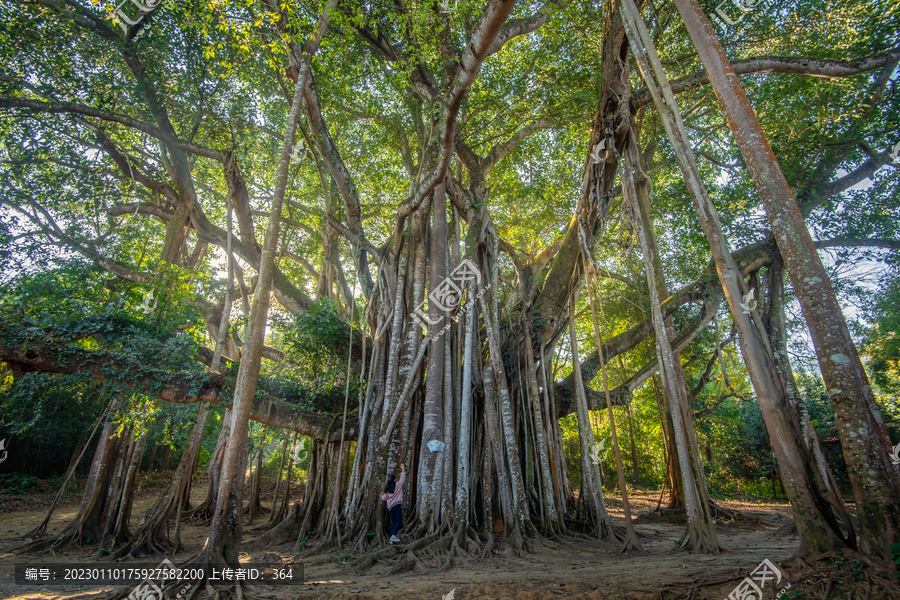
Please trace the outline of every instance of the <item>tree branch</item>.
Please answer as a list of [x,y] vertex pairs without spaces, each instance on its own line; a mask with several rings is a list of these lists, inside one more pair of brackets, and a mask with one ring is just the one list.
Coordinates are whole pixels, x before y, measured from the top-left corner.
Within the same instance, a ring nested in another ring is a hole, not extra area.
[[541,118],[525,125],[517,131],[506,141],[491,148],[485,157],[481,162],[484,167],[484,174],[487,175],[496,164],[514,150],[519,143],[536,131],[543,129],[549,129],[556,125],[547,119]]
[[872,247],[894,249],[900,249],[900,240],[888,239],[877,239],[855,238],[851,236],[841,236],[825,240],[818,240],[814,242],[817,249],[836,247]]
[[168,224],[173,215],[173,211],[151,203],[139,202],[134,202],[114,206],[106,209],[106,214],[112,217],[139,214],[153,216],[159,218],[164,224]]
[[548,0],[534,15],[521,19],[514,19],[505,23],[503,27],[488,49],[487,54],[489,56],[499,51],[503,45],[512,39],[519,36],[526,35],[533,32],[543,25],[552,15],[563,10],[570,4],[571,0]]
[[[732,65],[737,75],[768,72],[797,74],[831,78],[849,77],[861,73],[881,68],[900,57],[900,49],[894,49],[886,53],[848,61],[841,61],[803,57],[786,57],[764,56],[736,61]],[[698,72],[670,82],[673,93],[681,93],[685,90],[709,84],[708,75],[704,72]],[[641,88],[634,93],[635,108],[640,108],[653,102],[647,88]]]
[[75,103],[67,102],[47,102],[29,99],[10,97],[0,97],[0,108],[10,109],[21,108],[41,112],[57,114],[61,113],[78,114],[97,118],[106,121],[118,123],[143,132],[166,143],[191,153],[224,162],[226,156],[220,152],[185,142],[167,134],[158,128],[133,118]]
[[[0,325],[0,359],[7,363],[17,377],[28,372],[44,372],[66,374],[85,374],[94,379],[101,380],[121,376],[126,378],[128,385],[168,402],[187,403],[202,401],[213,403],[227,403],[232,396],[234,385],[233,378],[215,373],[172,373],[152,368],[107,352],[90,350],[46,340],[32,340],[10,344],[8,340],[17,338],[16,332],[8,325]],[[294,397],[282,390],[272,393],[268,390],[254,398],[250,419],[264,424],[284,428],[319,439],[334,441],[340,439],[340,430],[333,429],[333,424],[341,421],[328,414],[322,414],[302,409],[298,405],[304,399]],[[349,425],[345,439],[356,439],[355,418]]]
[[443,103],[443,120],[439,146],[439,157],[434,171],[420,183],[410,198],[399,206],[395,236],[403,229],[402,225],[406,218],[415,211],[424,199],[445,177],[452,158],[457,119],[462,101],[473,84],[490,48],[515,4],[515,0],[491,0],[485,9],[477,26],[459,60],[455,82],[445,97]]

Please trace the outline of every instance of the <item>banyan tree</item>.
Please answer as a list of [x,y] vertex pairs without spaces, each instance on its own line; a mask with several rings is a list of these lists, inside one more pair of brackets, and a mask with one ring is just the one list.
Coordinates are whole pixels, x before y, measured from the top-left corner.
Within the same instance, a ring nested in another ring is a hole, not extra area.
[[[418,568],[417,553],[439,553],[455,559],[491,554],[499,531],[517,553],[572,535],[591,535],[640,550],[641,542],[631,525],[623,463],[630,459],[612,410],[627,410],[637,388],[652,385],[658,394],[671,507],[686,510],[685,548],[717,554],[716,519],[729,513],[711,498],[694,421],[694,399],[718,375],[736,396],[724,357],[728,344],[740,350],[741,370],[760,408],[804,554],[856,549],[885,562],[900,535],[900,476],[890,460],[892,444],[818,247],[899,247],[885,221],[822,225],[842,195],[890,162],[877,118],[897,119],[896,40],[871,23],[865,43],[833,39],[766,43],[716,32],[697,0],[668,3],[486,0],[449,3],[186,2],[108,9],[75,0],[8,0],[0,109],[7,153],[1,166],[4,244],[37,264],[53,252],[83,264],[123,301],[116,309],[61,326],[10,319],[0,325],[0,356],[15,378],[30,372],[77,374],[104,381],[106,410],[80,513],[62,535],[33,541],[30,550],[100,540],[119,556],[167,552],[180,546],[178,524],[189,520],[210,524],[201,562],[236,562],[240,549],[303,539],[371,550],[387,543],[381,494],[385,473],[406,464],[408,559],[398,568]],[[140,428],[117,430],[110,417],[135,393],[170,403],[196,403],[194,427],[172,481],[149,514],[130,523],[135,471],[146,444]],[[787,348],[786,289],[799,303],[832,405],[858,519],[855,527],[798,391]],[[280,464],[290,470],[302,446],[309,473],[302,498],[284,498],[255,540],[241,529],[246,498],[255,518],[259,492],[243,475],[260,467],[262,454],[247,447],[251,421],[286,429]],[[326,403],[278,379],[296,368],[271,326],[304,316],[323,333],[338,378]],[[824,114],[839,104],[849,122],[828,130],[831,142],[817,152],[783,140],[766,85],[790,88]],[[189,505],[190,483],[211,404],[228,406],[209,465],[210,493],[200,506]],[[617,473],[600,473],[594,422],[598,414],[610,423]],[[124,351],[120,335],[157,335],[163,326],[172,336],[156,350]],[[603,485],[618,485],[628,520],[618,527],[608,513]],[[578,458],[567,463],[560,420],[572,414],[577,424]],[[681,358],[702,340],[708,350],[697,383]],[[767,17],[779,23],[798,17],[799,4]],[[897,177],[879,182],[896,201]],[[815,96],[830,81],[840,97]],[[674,275],[666,265],[675,260],[691,265]],[[180,353],[181,362],[158,359],[167,349]],[[734,183],[741,200],[722,191]]]

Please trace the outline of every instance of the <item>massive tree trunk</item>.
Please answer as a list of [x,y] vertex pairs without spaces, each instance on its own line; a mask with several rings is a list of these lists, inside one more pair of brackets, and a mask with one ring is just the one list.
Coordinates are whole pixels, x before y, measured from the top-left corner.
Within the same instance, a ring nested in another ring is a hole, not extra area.
[[797,411],[803,430],[803,441],[815,466],[814,480],[820,492],[831,507],[845,532],[843,537],[846,544],[853,549],[857,546],[856,534],[842,494],[829,466],[818,436],[814,429],[804,401],[796,384],[787,349],[787,339],[786,322],[784,311],[784,272],[783,263],[779,260],[774,260],[767,273],[768,287],[766,297],[767,308],[764,319],[773,351],[774,361],[791,405]]
[[624,209],[629,212],[641,247],[648,281],[651,311],[656,339],[656,348],[665,400],[669,406],[672,417],[676,456],[680,467],[688,525],[686,535],[691,551],[718,553],[719,547],[710,507],[700,491],[702,472],[696,451],[692,452],[692,412],[688,405],[680,363],[671,346],[670,330],[666,327],[660,306],[659,285],[656,278],[658,269],[650,243],[648,216],[641,205],[635,185],[634,171],[638,154],[635,137],[631,136],[625,155],[625,164],[622,172]]
[[[61,550],[74,544],[83,545],[98,542],[103,533],[104,524],[103,519],[110,501],[109,484],[114,474],[116,458],[123,441],[116,435],[115,423],[108,421],[103,426],[93,460],[78,514],[60,534],[47,540],[41,540],[27,544],[16,550],[23,552],[33,552],[51,548]],[[113,399],[109,412],[114,414],[120,402],[118,397]]]
[[745,293],[743,279],[722,233],[717,213],[703,186],[682,121],[680,112],[649,34],[632,0],[623,0],[622,9],[631,43],[643,77],[653,97],[668,137],[674,147],[678,162],[710,246],[724,291],[737,327],[742,350],[784,480],[790,482],[786,490],[791,501],[802,542],[800,552],[822,552],[846,547],[840,536],[840,531],[827,504],[817,492],[810,473],[811,461],[801,442],[802,433],[799,420],[786,398],[778,377],[773,358],[757,314],[743,312],[740,305]]
[[866,374],[857,352],[832,285],[792,192],[754,112],[707,18],[695,0],[676,0],[676,5],[696,48],[756,187],[777,241],[813,340],[822,374],[834,409],[837,425],[860,520],[860,548],[864,553],[886,560],[890,558],[890,546],[900,540],[900,476],[890,460],[892,446]]
[[430,269],[429,280],[429,336],[431,340],[428,355],[428,363],[426,375],[422,433],[417,480],[418,496],[417,509],[421,519],[426,520],[431,512],[430,530],[439,523],[439,510],[441,475],[443,463],[442,459],[446,449],[438,451],[430,449],[429,442],[443,443],[444,370],[445,336],[450,334],[443,329],[449,321],[449,316],[437,301],[444,300],[442,293],[446,283],[447,237],[446,199],[443,183],[435,189],[433,203],[433,221],[431,229]]
[[[580,498],[585,499],[585,505],[589,512],[589,520],[593,522],[598,535],[603,539],[617,540],[611,519],[607,512],[603,495],[602,484],[598,467],[590,458],[595,449],[594,438],[585,395],[583,382],[577,380],[576,394],[578,405],[578,420],[582,478]],[[574,323],[575,317],[574,308],[576,297],[570,302],[569,317],[571,353],[576,377],[580,379],[578,342]]]
[[[208,404],[200,402],[195,423],[188,441],[171,481],[154,505],[142,519],[130,541],[115,554],[116,559],[126,556],[136,557],[145,554],[163,554],[176,553],[182,549],[178,535],[180,531],[180,522],[178,518],[189,499],[190,482],[197,453],[203,440],[203,433],[208,415]],[[169,524],[175,518],[176,536],[172,541],[168,538]]]
[[326,6],[314,33],[307,45],[303,64],[300,70],[286,127],[271,207],[271,212],[259,268],[257,286],[254,294],[245,345],[235,387],[231,431],[225,453],[217,503],[207,543],[197,562],[214,564],[222,562],[237,566],[241,539],[241,517],[244,464],[246,459],[249,419],[259,377],[273,278],[281,224],[281,212],[286,190],[290,161],[302,103],[302,96],[310,66],[309,62],[324,34],[330,17],[329,13],[337,4],[336,0],[331,0]]

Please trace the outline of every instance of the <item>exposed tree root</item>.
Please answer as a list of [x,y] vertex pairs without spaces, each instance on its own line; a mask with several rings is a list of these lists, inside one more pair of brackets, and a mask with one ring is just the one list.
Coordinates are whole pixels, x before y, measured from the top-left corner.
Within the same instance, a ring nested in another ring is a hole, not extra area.
[[786,537],[796,535],[798,534],[796,523],[793,519],[789,519],[789,520],[774,531],[770,534],[774,537]]
[[494,549],[496,543],[496,539],[492,532],[488,531],[487,534],[487,541],[481,554],[482,559],[490,557]]
[[380,578],[385,577],[389,577],[399,572],[412,571],[416,573],[423,573],[429,570],[418,558],[414,553],[408,553],[407,557],[400,562],[391,567],[386,571],[377,576]]
[[844,550],[803,557],[796,557],[780,565],[787,578],[792,583],[792,587],[803,592],[803,597],[812,600],[832,598],[842,598],[891,599],[900,597],[900,581],[898,581],[896,567],[889,563],[876,562],[861,553],[851,550]]
[[[769,535],[779,538],[798,535],[798,530],[794,519],[790,519],[780,526]],[[858,532],[859,530],[859,525],[858,518],[851,514],[851,522]],[[844,521],[838,516],[836,516],[837,523],[843,530],[847,530]]]
[[296,541],[300,532],[301,523],[289,520],[285,520],[258,537],[241,543],[241,551],[248,551],[260,548],[276,546],[287,543]]
[[640,534],[633,530],[627,531],[623,536],[623,542],[619,552],[621,554],[631,551],[649,554],[641,545],[639,540]]
[[350,566],[351,571],[358,574],[366,570],[380,560],[385,559],[389,557],[394,556],[400,552],[401,548],[396,546],[391,546],[378,552],[371,553],[359,563]]
[[724,507],[710,500],[709,505],[711,513],[714,518],[732,521],[740,517],[745,517],[746,515],[740,511]]
[[453,540],[452,535],[446,535],[425,547],[423,551],[427,554],[434,554],[449,549]]

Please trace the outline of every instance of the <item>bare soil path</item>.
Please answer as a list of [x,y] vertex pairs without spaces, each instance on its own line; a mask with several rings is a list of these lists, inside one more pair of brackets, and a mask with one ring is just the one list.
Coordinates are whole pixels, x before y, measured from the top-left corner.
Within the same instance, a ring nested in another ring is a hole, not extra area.
[[[684,525],[653,512],[658,496],[650,493],[634,498],[635,525],[647,553],[620,554],[618,546],[594,540],[574,538],[519,558],[501,544],[493,556],[440,572],[438,558],[423,559],[426,566],[435,568],[424,573],[405,573],[386,578],[380,577],[403,556],[379,562],[360,574],[350,568],[366,556],[337,550],[301,554],[292,543],[258,550],[242,555],[242,561],[263,562],[277,558],[304,562],[306,582],[285,586],[256,586],[250,594],[278,599],[347,598],[362,600],[440,600],[453,591],[455,600],[482,598],[509,600],[583,599],[592,600],[674,598],[722,600],[766,558],[778,566],[792,557],[798,546],[797,537],[777,538],[772,533],[789,518],[791,508],[783,503],[720,502],[724,506],[741,511],[741,518],[716,524],[719,540],[725,551],[718,555],[696,555],[677,549]],[[112,587],[27,588],[13,584],[13,565],[87,564],[98,559],[95,548],[77,549],[46,556],[18,556],[10,552],[20,537],[43,519],[46,509],[32,499],[16,511],[15,498],[7,496],[0,504],[0,598],[37,600],[102,598]],[[187,550],[169,558],[177,565],[195,555],[205,544],[207,528],[188,525],[182,534]],[[59,506],[48,531],[57,534],[77,512],[77,496]],[[797,570],[785,570],[780,586],[792,584],[785,598],[800,598],[804,584]],[[148,491],[136,500],[133,523],[153,504],[156,494]],[[614,519],[622,522],[621,503],[614,495],[607,500]],[[195,503],[204,497],[205,488],[198,486],[191,495]],[[778,592],[771,581],[762,598],[769,600]],[[266,521],[265,514],[255,524],[245,527],[245,537],[253,537],[247,530]],[[870,589],[867,598],[891,598]],[[159,557],[144,557],[141,562],[159,562]]]

